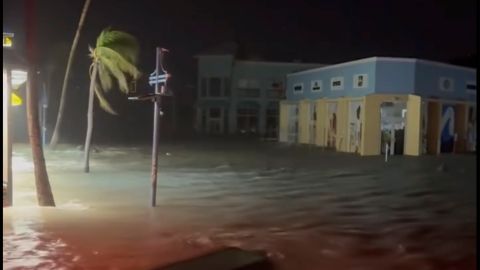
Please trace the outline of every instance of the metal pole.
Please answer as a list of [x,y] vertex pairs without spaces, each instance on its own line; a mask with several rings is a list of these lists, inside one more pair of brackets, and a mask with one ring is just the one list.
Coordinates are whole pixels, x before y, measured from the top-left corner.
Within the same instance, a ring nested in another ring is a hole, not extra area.
[[[156,206],[156,200],[157,178],[158,152],[158,128],[159,124],[160,104],[160,95],[159,83],[158,80],[155,84],[154,112],[153,135],[152,158],[151,189],[151,206],[154,207]],[[159,75],[159,69],[161,53],[161,50],[158,46],[156,49],[156,64],[155,75]]]
[[45,83],[43,83],[43,89],[42,108],[42,144],[44,148],[46,144],[46,129],[47,131],[46,124],[46,113],[48,105],[48,100]]

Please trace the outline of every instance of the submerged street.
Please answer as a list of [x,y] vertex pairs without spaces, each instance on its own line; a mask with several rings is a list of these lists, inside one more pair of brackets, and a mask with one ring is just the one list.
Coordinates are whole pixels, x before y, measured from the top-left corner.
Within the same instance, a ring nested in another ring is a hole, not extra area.
[[74,146],[61,146],[55,151],[46,151],[47,165],[57,208],[43,209],[37,207],[29,145],[13,145],[14,208],[4,208],[3,235],[3,269],[150,269],[225,246],[265,251],[278,269],[475,269],[476,235],[476,178],[475,155],[454,155],[414,157],[395,156],[386,164],[381,156],[367,157],[331,152],[313,147],[292,147],[271,143],[194,142],[196,143],[160,145],[157,208],[149,208],[151,151],[149,147],[99,147],[98,153],[92,153],[91,174],[82,173],[82,152]]

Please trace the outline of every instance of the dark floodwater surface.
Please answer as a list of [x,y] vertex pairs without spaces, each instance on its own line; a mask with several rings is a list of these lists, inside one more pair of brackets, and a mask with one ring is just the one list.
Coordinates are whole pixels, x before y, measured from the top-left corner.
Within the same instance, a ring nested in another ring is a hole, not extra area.
[[[150,148],[105,147],[93,155],[90,175],[82,172],[82,153],[73,146],[46,153],[51,182],[58,208],[52,209],[36,208],[30,152],[26,145],[14,145],[14,207],[3,211],[3,269],[149,269],[225,246],[234,246],[252,250],[265,250],[278,269],[336,269],[340,270],[383,269],[425,270],[430,269],[476,269],[476,159],[473,155],[409,157],[394,157],[386,164],[381,157],[366,157],[330,152],[315,148],[296,148],[267,143],[208,143],[161,146],[157,208],[149,208]],[[445,170],[437,169],[443,162]]]

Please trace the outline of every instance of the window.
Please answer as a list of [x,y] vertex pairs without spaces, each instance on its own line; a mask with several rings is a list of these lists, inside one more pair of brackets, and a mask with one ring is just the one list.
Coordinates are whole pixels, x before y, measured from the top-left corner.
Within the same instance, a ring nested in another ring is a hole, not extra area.
[[331,79],[331,90],[343,90],[343,77],[335,77]]
[[356,88],[364,88],[368,87],[368,75],[366,74],[357,74],[355,75],[354,76],[354,83],[353,87]]
[[221,95],[221,82],[220,78],[210,78],[209,85],[209,96],[212,97],[220,97]]
[[454,84],[453,80],[451,78],[441,77],[439,81],[439,87],[441,91],[453,91],[454,87],[453,89]]
[[240,88],[242,89],[238,89],[238,96],[241,97],[246,97],[255,98],[260,97],[260,89]]
[[296,83],[298,84],[294,84],[293,88],[293,92],[296,93],[301,93],[303,90],[303,83]]
[[258,81],[253,79],[239,79],[238,84],[238,88],[260,88]]
[[311,82],[311,91],[313,92],[322,91],[322,81],[320,80],[315,80]]
[[477,90],[476,86],[476,82],[474,81],[469,81],[471,82],[467,82],[466,85],[467,92],[472,94],[476,94],[476,90]]
[[201,91],[200,96],[202,97],[206,97],[207,95],[207,80],[206,78],[202,78],[201,81]]
[[219,108],[210,108],[209,111],[209,117],[212,118],[220,118],[221,112]]
[[224,78],[224,96],[226,97],[230,97],[230,82],[229,78],[225,77],[227,78]]

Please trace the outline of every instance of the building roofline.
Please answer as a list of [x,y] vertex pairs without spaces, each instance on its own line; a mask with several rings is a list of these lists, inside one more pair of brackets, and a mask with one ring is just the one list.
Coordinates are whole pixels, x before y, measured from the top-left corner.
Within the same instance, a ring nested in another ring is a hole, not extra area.
[[284,62],[268,61],[264,61],[246,60],[238,60],[234,61],[237,63],[250,64],[269,65],[289,65],[308,66],[326,66],[329,64],[314,63],[294,62]]
[[207,54],[197,54],[193,56],[193,58],[206,57],[222,57],[229,56],[234,57],[234,54],[225,53],[221,54],[211,54],[205,53]]
[[321,71],[329,69],[353,65],[358,64],[362,64],[366,63],[383,61],[398,62],[421,63],[436,66],[452,68],[459,69],[466,71],[472,72],[476,72],[476,69],[455,65],[439,62],[421,59],[414,58],[386,57],[380,57],[374,56],[376,57],[372,57],[366,58],[345,62],[340,63],[326,66],[313,69],[302,71],[287,74],[287,76],[312,73],[312,72]]

